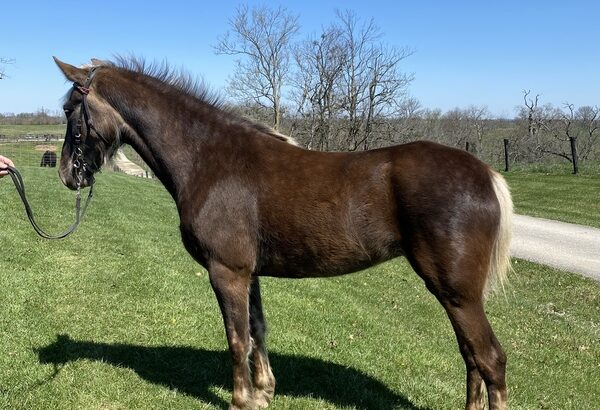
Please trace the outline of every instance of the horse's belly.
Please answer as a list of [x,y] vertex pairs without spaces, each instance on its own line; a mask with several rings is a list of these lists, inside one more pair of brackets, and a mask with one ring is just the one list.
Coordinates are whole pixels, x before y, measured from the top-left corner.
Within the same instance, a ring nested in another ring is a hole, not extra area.
[[338,244],[320,244],[321,246],[310,244],[299,244],[277,247],[269,246],[268,252],[261,252],[262,259],[258,265],[258,274],[262,276],[284,277],[288,278],[321,277],[337,276],[358,271],[403,254],[399,242],[392,240],[385,243],[379,243],[376,247],[372,242],[368,247],[359,241],[344,240],[340,238]]

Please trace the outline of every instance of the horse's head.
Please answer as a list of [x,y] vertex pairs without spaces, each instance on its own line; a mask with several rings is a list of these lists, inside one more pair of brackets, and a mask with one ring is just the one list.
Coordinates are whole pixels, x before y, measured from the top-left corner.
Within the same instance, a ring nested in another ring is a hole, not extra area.
[[73,82],[73,87],[68,93],[63,107],[67,120],[67,128],[61,155],[59,174],[63,183],[71,189],[89,186],[94,182],[94,173],[98,171],[107,159],[112,156],[120,144],[120,131],[123,127],[124,121],[118,112],[99,95],[98,90],[99,83],[97,74],[103,70],[102,66],[92,66],[84,68],[79,68],[62,62],[54,57],[56,63],[67,79]]

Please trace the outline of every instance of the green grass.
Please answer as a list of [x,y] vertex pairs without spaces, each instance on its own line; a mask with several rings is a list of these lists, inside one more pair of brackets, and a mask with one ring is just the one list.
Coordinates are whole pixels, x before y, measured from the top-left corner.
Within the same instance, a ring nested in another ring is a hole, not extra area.
[[567,165],[547,166],[540,165],[523,168],[504,174],[510,186],[515,207],[517,213],[533,216],[592,226],[600,228],[600,166],[596,164],[585,164],[580,175],[573,175],[569,173]]
[[[0,409],[222,409],[229,402],[231,386],[229,358],[220,314],[206,274],[184,251],[178,232],[178,220],[174,204],[159,183],[107,172],[98,177],[96,195],[80,230],[66,240],[51,242],[38,239],[27,223],[10,179],[0,179],[0,347]],[[269,340],[272,362],[278,383],[273,409],[455,409],[464,406],[464,369],[450,325],[442,309],[403,260],[395,260],[358,274],[330,279],[288,280],[267,278],[262,281],[264,305],[271,330]],[[511,409],[596,409],[600,401],[600,285],[588,279],[518,260],[505,295],[497,294],[487,304],[488,315],[508,355],[508,379]],[[23,167],[24,178],[41,224],[54,232],[67,226],[72,216],[73,193],[61,187],[54,170]]]
[[26,135],[50,135],[48,134],[64,136],[66,128],[66,124],[58,124],[56,125],[0,125],[0,135],[4,135],[10,137],[14,137]]

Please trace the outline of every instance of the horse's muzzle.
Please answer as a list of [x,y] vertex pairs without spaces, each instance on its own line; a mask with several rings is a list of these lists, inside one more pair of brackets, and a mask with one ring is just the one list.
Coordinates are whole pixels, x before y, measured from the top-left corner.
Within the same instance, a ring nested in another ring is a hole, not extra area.
[[[77,177],[77,170],[72,167],[63,167],[62,164],[58,171],[60,179],[64,185],[68,188],[72,190],[76,190],[79,188],[83,188],[91,186],[94,182],[94,177],[93,173],[86,170],[81,172],[80,178]],[[80,183],[78,187],[78,179]]]

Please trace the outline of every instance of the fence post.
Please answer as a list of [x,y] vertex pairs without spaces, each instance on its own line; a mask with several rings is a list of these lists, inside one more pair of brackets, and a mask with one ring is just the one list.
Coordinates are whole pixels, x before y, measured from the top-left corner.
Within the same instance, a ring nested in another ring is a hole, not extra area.
[[471,152],[469,150],[470,146],[469,141],[466,141],[466,148],[465,148],[467,152]]
[[504,144],[504,150],[505,168],[505,172],[508,172],[509,170],[509,161],[508,148],[509,142],[508,138],[503,140]]
[[576,145],[576,137],[569,137],[570,141],[572,158],[573,168],[573,174],[578,174],[578,157]]

